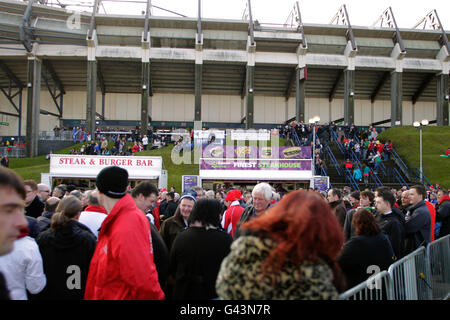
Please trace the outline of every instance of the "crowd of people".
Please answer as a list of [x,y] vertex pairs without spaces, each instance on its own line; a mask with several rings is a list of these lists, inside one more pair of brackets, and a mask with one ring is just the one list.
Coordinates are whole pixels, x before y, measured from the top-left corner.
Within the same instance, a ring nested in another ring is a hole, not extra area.
[[[374,126],[370,126],[365,129],[354,125],[350,125],[338,126],[333,122],[322,125],[306,124],[302,122],[293,121],[279,128],[281,135],[287,139],[293,139],[294,132],[298,136],[299,146],[313,146],[315,140],[315,172],[320,174],[324,168],[327,173],[326,156],[323,147],[331,141],[335,141],[342,146],[344,157],[347,160],[343,166],[343,170],[349,170],[354,180],[358,183],[364,183],[365,187],[369,186],[369,177],[372,173],[378,176],[382,162],[391,159],[393,150],[393,143],[390,139],[384,143],[378,139],[378,131]],[[315,130],[316,136],[314,140],[313,134]]]
[[176,299],[338,299],[339,294],[367,279],[371,274],[366,273],[368,266],[377,265],[382,270],[417,248],[450,233],[450,199],[448,191],[438,186],[429,190],[420,185],[394,191],[384,186],[373,191],[352,192],[350,188],[331,189],[326,193],[315,190],[297,190],[281,195],[269,183],[259,183],[249,191],[231,187],[216,191],[195,187],[180,195],[173,188],[160,190],[146,180],[130,189],[127,170],[113,166],[101,169],[96,180],[96,189],[83,191],[75,186],[58,185],[51,190],[47,185],[28,180],[24,181],[11,170],[0,167],[0,298],[42,300],[66,299],[71,300]]

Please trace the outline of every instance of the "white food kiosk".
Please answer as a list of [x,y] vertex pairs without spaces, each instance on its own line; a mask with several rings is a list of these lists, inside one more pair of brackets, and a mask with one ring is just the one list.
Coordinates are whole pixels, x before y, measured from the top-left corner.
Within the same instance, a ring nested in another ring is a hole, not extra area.
[[95,182],[97,174],[104,168],[113,165],[121,167],[128,171],[130,186],[133,187],[140,182],[149,180],[155,184],[159,188],[167,188],[167,179],[168,177],[167,170],[163,170],[163,164],[162,157],[158,156],[117,156],[95,155],[79,155],[57,154],[50,154],[50,173],[41,173],[41,183],[48,185],[51,189],[58,184],[73,184],[82,189],[90,189],[95,188]]

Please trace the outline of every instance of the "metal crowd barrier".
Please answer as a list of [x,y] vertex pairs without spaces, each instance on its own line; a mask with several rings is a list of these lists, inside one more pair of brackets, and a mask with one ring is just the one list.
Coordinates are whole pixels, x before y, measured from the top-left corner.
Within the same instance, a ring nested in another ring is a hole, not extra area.
[[448,300],[450,297],[450,235],[436,240],[428,244],[427,249],[427,257],[430,264],[430,269],[432,292],[432,299],[441,299]]
[[340,300],[392,300],[393,292],[392,279],[387,271],[383,271],[379,273],[370,277],[365,281],[341,294],[339,297]]
[[393,281],[394,300],[431,300],[431,278],[428,264],[426,248],[422,246],[393,264],[389,267],[388,271]]
[[390,265],[387,271],[383,271],[377,274],[372,276],[365,281],[341,294],[339,300],[429,300],[433,299],[442,300],[446,300],[450,299],[450,234],[428,244],[426,248],[422,246],[413,252],[394,263]]
[[25,148],[21,147],[11,146],[11,150],[9,152],[7,151],[8,147],[0,147],[0,154],[3,158],[3,156],[7,156],[9,158],[21,158],[25,157]]

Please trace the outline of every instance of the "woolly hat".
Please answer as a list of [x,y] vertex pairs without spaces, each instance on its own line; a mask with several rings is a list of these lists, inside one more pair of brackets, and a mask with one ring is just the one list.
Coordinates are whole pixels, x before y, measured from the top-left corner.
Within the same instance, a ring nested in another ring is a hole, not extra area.
[[128,184],[128,174],[127,170],[117,166],[110,166],[101,170],[97,176],[96,181],[96,185],[99,191],[107,196],[111,198],[119,199],[126,195],[126,192]]
[[182,195],[179,201],[180,201],[181,204],[181,201],[186,198],[187,198],[194,201],[195,202],[197,201],[195,197],[193,195],[189,194],[185,194],[183,195]]
[[225,201],[235,201],[240,199],[241,198],[241,194],[240,190],[235,189],[237,190],[232,190],[228,192],[226,196]]

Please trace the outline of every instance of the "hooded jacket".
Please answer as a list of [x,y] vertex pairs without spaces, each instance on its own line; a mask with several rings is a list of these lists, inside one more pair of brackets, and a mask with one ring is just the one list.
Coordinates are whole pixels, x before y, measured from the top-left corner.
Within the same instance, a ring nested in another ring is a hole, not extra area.
[[152,252],[149,222],[140,209],[138,209],[132,197],[126,193],[116,204],[103,222],[99,235],[96,249],[90,265],[85,294],[85,300],[160,300],[164,298],[164,294],[160,286]]
[[415,250],[422,245],[426,246],[431,240],[431,217],[428,209],[426,205],[424,199],[415,205],[409,207],[407,212],[406,219],[405,227],[406,235],[406,241],[405,246],[406,254],[410,253]]
[[82,300],[83,298],[87,275],[91,259],[95,249],[96,242],[96,238],[87,227],[75,220],[70,220],[62,229],[58,230],[49,229],[39,234],[36,240],[43,259],[44,271],[47,277],[47,285],[37,298],[45,300]]
[[438,237],[441,238],[449,234],[450,234],[450,196],[448,195],[444,195],[441,199],[436,207],[436,222],[442,222],[442,223]]

